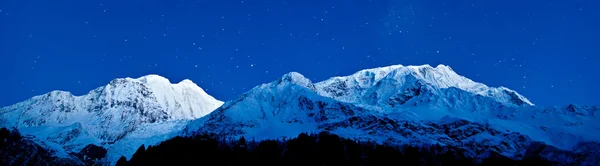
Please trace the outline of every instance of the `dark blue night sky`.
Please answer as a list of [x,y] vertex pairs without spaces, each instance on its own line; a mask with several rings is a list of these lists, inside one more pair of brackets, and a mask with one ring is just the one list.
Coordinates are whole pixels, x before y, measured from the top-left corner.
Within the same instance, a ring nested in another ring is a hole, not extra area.
[[54,90],[70,91],[76,95],[81,95],[116,78],[159,74],[176,83],[188,77],[219,100],[230,100],[253,87],[273,80],[290,71],[297,71],[316,82],[334,76],[351,74],[361,69],[392,65],[446,64],[462,75],[490,86],[503,86],[516,90],[538,105],[548,106],[552,105],[579,104],[600,105],[600,76],[598,66],[600,60],[600,0],[383,0],[361,1],[337,0],[268,1],[250,0],[239,1],[137,0],[120,1],[0,0],[0,88],[0,106],[6,106]]

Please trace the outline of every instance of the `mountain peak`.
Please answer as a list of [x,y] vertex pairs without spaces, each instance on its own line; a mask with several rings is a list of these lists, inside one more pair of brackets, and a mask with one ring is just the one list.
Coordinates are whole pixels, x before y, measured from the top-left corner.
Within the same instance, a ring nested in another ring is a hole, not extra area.
[[149,80],[147,79],[156,80],[168,80],[168,79],[162,76],[155,74],[147,74],[149,75],[145,75],[138,78],[140,80],[146,79]]
[[196,85],[194,82],[188,79],[185,79],[181,81],[177,84],[192,84]]
[[129,78],[129,79],[139,81],[145,83],[151,84],[152,83],[172,84],[169,79],[166,78],[162,76],[154,74],[150,74],[148,75],[142,76],[138,78],[134,79],[133,78]]
[[[74,96],[70,93],[65,91],[53,91],[43,95],[35,96],[25,101],[9,106],[0,108],[0,126],[15,127],[25,130],[24,134],[36,134],[36,139],[45,143],[51,142],[53,150],[60,154],[66,156],[72,152],[77,152],[87,144],[97,144],[109,149],[107,159],[116,161],[121,155],[130,156],[134,151],[128,150],[127,146],[138,147],[143,143],[152,143],[167,138],[172,131],[176,130],[188,120],[198,119],[210,113],[224,103],[209,95],[190,80],[184,80],[176,84],[171,83],[167,78],[155,74],[151,74],[136,78],[117,78],[110,81],[107,85],[97,88],[82,96]],[[119,148],[110,147],[115,146]]]
[[195,83],[189,79],[185,79],[177,83],[172,82],[168,79],[162,76],[155,74],[149,74],[136,78],[127,77],[125,78],[118,78],[111,81],[111,84],[116,83],[134,82],[138,82],[146,85],[150,88],[154,90],[159,90],[162,88],[169,88],[173,86],[182,86],[189,89],[195,89],[201,91],[205,93],[201,87],[200,87]]
[[[393,87],[402,85],[411,82],[405,82],[408,80],[418,80],[431,86],[439,89],[456,88],[471,93],[483,96],[490,97],[499,102],[507,104],[520,106],[525,105],[534,106],[528,99],[514,91],[504,87],[489,87],[485,84],[479,83],[458,74],[449,66],[442,64],[437,65],[435,68],[428,64],[422,65],[411,65],[407,66],[401,65],[394,65],[362,70],[349,76],[340,77],[336,77],[317,83],[316,86],[336,94],[330,95],[346,98],[351,94],[360,92],[349,92],[355,89],[368,89],[385,80],[391,81],[401,85],[389,85]],[[358,98],[351,97],[353,100]],[[323,93],[327,95],[329,93]]]
[[297,72],[291,72],[287,73],[282,76],[282,80],[294,82],[311,82],[310,80],[305,77],[301,74]]
[[283,75],[280,79],[278,84],[284,83],[288,83],[295,84],[306,87],[312,89],[314,89],[314,85],[313,85],[312,81],[305,77],[301,74],[297,72],[290,72],[288,73]]
[[136,80],[141,82],[150,84],[155,83],[167,84],[176,85],[186,85],[190,87],[199,88],[200,88],[198,85],[191,80],[189,79],[185,79],[177,83],[172,82],[168,79],[162,76],[154,74],[150,74],[134,79],[130,78],[128,79]]

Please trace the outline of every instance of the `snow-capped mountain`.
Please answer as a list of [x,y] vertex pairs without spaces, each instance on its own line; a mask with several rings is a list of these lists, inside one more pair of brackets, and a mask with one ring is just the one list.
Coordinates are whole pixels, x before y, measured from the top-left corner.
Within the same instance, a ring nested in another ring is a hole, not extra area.
[[37,142],[57,152],[58,156],[67,157],[69,153],[78,152],[88,144],[94,144],[108,148],[108,160],[112,162],[117,160],[121,155],[130,156],[135,152],[136,148],[143,144],[151,144],[163,141],[171,137],[171,132],[178,130],[189,120],[195,119],[205,116],[224,103],[212,97],[190,80],[185,80],[173,85],[168,79],[155,75],[148,75],[136,79],[130,78],[121,78],[113,80],[107,85],[98,88],[83,96],[74,96],[68,92],[56,91],[35,97],[8,107],[0,108],[0,127],[17,127],[24,135],[34,135]]
[[375,141],[380,143],[422,145],[440,144],[464,149],[471,157],[484,158],[493,152],[516,159],[534,155],[572,165],[600,165],[599,157],[600,135],[594,134],[600,131],[600,112],[597,107],[574,105],[551,107],[538,107],[517,92],[504,87],[489,87],[459,75],[447,66],[409,66],[396,65],[363,70],[348,76],[336,77],[320,82],[314,83],[299,73],[291,72],[272,82],[258,86],[231,101],[224,103],[212,97],[191,81],[185,80],[175,84],[160,76],[150,75],[139,78],[119,78],[82,96],[74,96],[67,92],[55,91],[0,109],[0,127],[16,127],[25,135],[35,136],[32,140],[61,157],[69,158],[91,143],[108,149],[108,154],[104,161],[113,165],[121,155],[129,158],[141,144],[153,145],[176,136],[187,136],[203,133],[212,133],[227,137],[243,136],[260,140],[296,136],[300,133],[327,131],[344,137]]
[[[373,101],[374,99],[379,100],[386,100],[393,97],[393,100],[403,99],[416,93],[420,93],[418,89],[422,88],[426,85],[431,88],[440,89],[449,89],[454,88],[472,94],[484,96],[506,105],[515,105],[519,106],[526,105],[534,105],[527,99],[514,91],[504,87],[489,87],[481,83],[475,82],[454,72],[449,66],[439,65],[434,68],[428,65],[416,66],[409,66],[396,65],[378,68],[362,70],[352,75],[344,77],[336,77],[314,84],[319,89],[318,93],[324,96],[334,98],[341,101],[358,104],[366,104],[387,105],[394,106],[388,101]],[[406,91],[406,93],[397,93],[400,91]],[[437,92],[442,95],[445,92]],[[391,96],[396,94],[400,96]]]
[[349,76],[333,78],[313,84],[310,80],[298,73],[292,72],[275,81],[255,87],[235,100],[227,102],[221,107],[204,117],[189,123],[182,132],[183,136],[204,133],[214,133],[221,136],[234,137],[242,136],[258,139],[285,137],[293,137],[303,132],[313,132],[328,131],[341,136],[366,140],[372,140],[383,143],[422,145],[438,144],[462,148],[468,151],[470,156],[484,158],[492,151],[515,159],[519,159],[531,154],[532,145],[542,144],[550,146],[535,149],[540,155],[553,161],[572,162],[567,164],[581,164],[585,162],[597,165],[598,149],[582,149],[582,144],[595,144],[600,141],[600,136],[593,131],[600,131],[600,113],[597,107],[575,106],[545,108],[536,106],[526,98],[514,91],[504,87],[490,87],[473,81],[457,74],[448,66],[440,65],[434,68],[428,65],[416,66],[394,66],[363,70]]

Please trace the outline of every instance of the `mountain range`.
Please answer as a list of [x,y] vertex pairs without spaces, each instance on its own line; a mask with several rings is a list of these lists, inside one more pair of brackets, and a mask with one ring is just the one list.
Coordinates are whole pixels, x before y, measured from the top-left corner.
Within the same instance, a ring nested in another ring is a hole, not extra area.
[[55,91],[0,109],[0,126],[17,129],[30,139],[59,157],[70,158],[90,144],[105,148],[108,152],[102,163],[112,165],[122,156],[130,158],[140,145],[153,145],[177,136],[191,136],[210,133],[223,137],[237,138],[242,136],[259,140],[292,137],[301,133],[327,131],[346,138],[372,141],[383,144],[423,146],[434,145],[450,146],[464,149],[469,157],[482,159],[494,152],[513,159],[519,159],[532,155],[538,155],[549,160],[569,165],[599,165],[600,151],[600,135],[594,133],[600,130],[600,112],[596,106],[573,105],[549,107],[537,106],[516,91],[503,87],[490,87],[459,75],[448,66],[440,65],[433,67],[429,65],[413,66],[395,65],[384,67],[362,70],[348,76],[336,77],[315,83],[296,72],[291,72],[272,82],[260,85],[230,101],[222,102],[207,94],[189,79],[173,84],[167,79],[153,74],[136,79],[130,78],[117,79],[82,96],[74,96],[67,92]]

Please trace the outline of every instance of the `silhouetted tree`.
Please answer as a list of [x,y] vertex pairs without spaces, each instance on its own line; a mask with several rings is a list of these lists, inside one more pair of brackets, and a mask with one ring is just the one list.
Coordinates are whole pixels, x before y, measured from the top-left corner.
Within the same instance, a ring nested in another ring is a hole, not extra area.
[[281,151],[279,147],[280,146],[278,142],[274,140],[267,140],[265,141],[261,141],[258,146],[256,150],[258,162],[262,165],[280,165],[281,159]]
[[116,166],[128,166],[128,164],[127,159],[123,156],[121,157],[120,157],[116,164]]
[[0,128],[0,165],[48,165],[48,163],[52,163],[52,165],[74,165],[73,161],[66,160],[62,160],[52,155],[48,150],[32,141],[28,139],[24,139],[16,128],[10,130],[6,128]]
[[[361,142],[341,138],[329,133],[324,132],[317,134],[300,133],[297,138],[290,138],[285,141],[269,140],[259,141],[258,143],[248,142],[242,137],[237,140],[227,140],[206,135],[193,137],[175,137],[156,146],[151,146],[146,149],[142,145],[128,162],[124,157],[120,158],[117,164],[120,166],[124,164],[135,165],[182,165],[211,163],[208,165],[300,165],[304,166],[323,165],[367,165],[371,166],[384,165],[475,165],[472,159],[467,158],[458,148],[436,145],[419,148],[409,146],[405,148],[400,148],[396,146],[377,144],[369,141]],[[518,165],[544,163],[543,158],[538,158],[520,161],[515,161],[508,158],[490,158],[479,165],[495,165],[499,164]],[[239,145],[253,145],[244,147]]]
[[[131,160],[131,165],[141,165],[145,162],[142,162],[147,158],[144,155],[146,149],[144,144],[142,144],[136,151],[132,157]],[[141,161],[136,161],[139,160]]]
[[5,145],[6,139],[8,139],[10,135],[10,131],[9,130],[5,128],[1,128],[0,131],[0,148],[7,146]]

